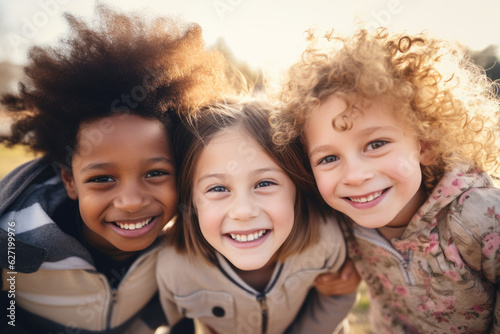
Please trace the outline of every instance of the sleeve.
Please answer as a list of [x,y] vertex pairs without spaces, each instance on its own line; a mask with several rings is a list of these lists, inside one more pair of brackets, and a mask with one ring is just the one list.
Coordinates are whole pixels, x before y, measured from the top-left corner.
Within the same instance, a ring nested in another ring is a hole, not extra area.
[[162,308],[166,318],[167,323],[170,327],[181,320],[183,316],[179,311],[173,297],[173,292],[169,288],[173,282],[169,282],[171,277],[172,277],[169,273],[168,268],[172,268],[172,266],[165,266],[169,258],[172,259],[172,254],[168,254],[169,249],[164,249],[158,253],[158,258],[156,272],[157,281],[159,290],[159,297]]
[[148,330],[154,333],[156,329],[162,326],[166,326],[166,319],[161,307],[158,294],[155,295],[144,308],[140,317],[141,322],[143,323],[143,327],[140,331],[136,331],[136,333],[147,333]]
[[465,192],[460,198],[457,205],[453,209],[453,215],[455,219],[453,229],[453,237],[459,249],[460,254],[469,267],[477,271],[481,271],[487,281],[489,281],[495,291],[492,291],[492,298],[494,318],[491,333],[500,333],[500,189],[496,188],[476,188]]
[[[292,334],[306,333],[310,334],[317,333],[333,334],[342,333],[347,334],[349,331],[347,319],[348,314],[352,311],[357,301],[357,294],[356,292],[343,296],[325,296],[318,292],[315,288],[311,288],[295,320],[287,330],[287,334]],[[326,265],[330,271],[338,271],[346,259],[346,246],[343,234],[336,220],[332,218],[328,220],[325,227],[321,229],[321,239],[317,246],[324,250],[328,250],[326,258]]]
[[286,331],[287,334],[315,333],[336,334],[349,334],[349,329],[347,315],[352,311],[357,300],[357,292],[343,296],[325,296],[318,292],[312,287],[297,317],[292,325]]
[[494,318],[491,333],[500,333],[500,189],[495,189],[494,202],[490,201],[485,209],[484,216],[488,221],[488,223],[483,225],[487,229],[483,229],[481,236],[481,260],[482,270],[486,279],[492,283],[495,289],[496,298],[494,298]]

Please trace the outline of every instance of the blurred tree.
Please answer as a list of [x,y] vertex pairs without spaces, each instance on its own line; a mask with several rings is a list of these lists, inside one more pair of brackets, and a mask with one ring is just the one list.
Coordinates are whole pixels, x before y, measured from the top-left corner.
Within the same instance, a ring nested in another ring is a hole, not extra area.
[[[263,74],[261,69],[255,69],[251,68],[248,64],[240,60],[238,60],[223,38],[219,38],[215,44],[214,48],[220,51],[225,57],[230,64],[233,65],[246,82],[247,87],[252,88],[253,92],[257,93],[263,91],[264,89]],[[234,81],[239,81],[237,77]]]
[[17,83],[21,78],[23,74],[23,66],[14,64],[7,61],[3,61],[5,62],[0,62],[0,94],[8,92],[12,92],[16,90]]
[[[487,76],[493,81],[497,80],[500,85],[500,60],[498,57],[498,45],[491,45],[482,50],[476,51],[470,51],[471,57],[475,64],[476,64],[484,69]],[[498,88],[496,93],[500,95]]]
[[[9,92],[16,92],[17,84],[23,75],[23,66],[14,64],[6,61],[0,63],[0,95]],[[0,117],[1,115],[1,111],[4,109],[0,103]]]

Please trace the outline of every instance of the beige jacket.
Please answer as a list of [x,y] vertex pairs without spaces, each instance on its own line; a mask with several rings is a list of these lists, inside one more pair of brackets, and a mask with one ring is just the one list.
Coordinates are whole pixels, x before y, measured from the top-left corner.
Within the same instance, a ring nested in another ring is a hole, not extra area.
[[[344,262],[346,255],[346,246],[340,229],[336,221],[332,219],[325,224],[321,224],[321,240],[301,253],[288,258],[285,262],[277,265],[270,281],[264,292],[258,292],[243,281],[233,270],[225,258],[218,253],[218,264],[209,264],[202,260],[190,261],[187,254],[180,254],[170,245],[160,251],[158,258],[157,275],[161,303],[169,323],[174,324],[184,316],[190,318],[197,318],[201,324],[220,334],[284,333],[291,324],[290,333],[333,333],[336,329],[341,330],[345,318],[352,308],[355,301],[355,294],[338,297],[328,297],[320,295],[315,289],[310,290],[317,275],[329,271],[337,271]],[[300,310],[304,303],[304,310]]]
[[[155,270],[158,247],[141,256],[134,262],[116,290],[111,289],[107,279],[104,275],[90,268],[86,269],[48,270],[43,268],[31,274],[19,273],[12,275],[6,270],[2,271],[3,290],[9,291],[9,277],[15,276],[15,303],[17,310],[17,321],[40,322],[42,329],[47,323],[47,328],[52,329],[57,327],[64,332],[70,332],[78,328],[78,334],[86,331],[103,332],[114,329],[110,332],[136,334],[155,333],[135,316],[139,311],[143,310],[157,292],[157,286],[155,282]],[[26,315],[20,313],[20,308],[30,313]]]

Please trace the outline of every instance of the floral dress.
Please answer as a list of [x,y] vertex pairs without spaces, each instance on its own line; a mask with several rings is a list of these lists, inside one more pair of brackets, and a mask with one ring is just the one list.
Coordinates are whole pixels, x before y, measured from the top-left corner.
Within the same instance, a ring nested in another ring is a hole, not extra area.
[[367,285],[371,299],[370,320],[373,333],[500,333],[500,308],[496,301],[499,292],[500,264],[500,189],[494,187],[487,175],[467,166],[462,166],[444,176],[427,200],[414,216],[400,239],[385,240],[375,229],[364,228],[350,221],[348,237],[349,254]]

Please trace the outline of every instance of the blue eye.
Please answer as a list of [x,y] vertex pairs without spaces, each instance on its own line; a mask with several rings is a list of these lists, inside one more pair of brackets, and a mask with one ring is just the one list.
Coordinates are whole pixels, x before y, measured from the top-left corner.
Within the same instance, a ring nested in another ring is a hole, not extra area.
[[221,186],[215,186],[211,188],[207,191],[210,192],[224,192],[229,190],[225,187]]
[[318,163],[318,165],[323,164],[327,164],[335,162],[339,160],[340,159],[336,156],[334,155],[330,155],[321,159]]
[[366,148],[367,151],[374,150],[383,146],[387,144],[388,142],[389,141],[381,140],[376,140],[369,143]]
[[269,186],[277,184],[271,181],[260,181],[256,186],[256,188],[268,187]]
[[87,181],[89,183],[102,183],[113,182],[114,180],[114,179],[108,176],[97,176],[92,178]]

